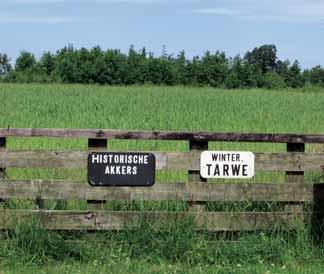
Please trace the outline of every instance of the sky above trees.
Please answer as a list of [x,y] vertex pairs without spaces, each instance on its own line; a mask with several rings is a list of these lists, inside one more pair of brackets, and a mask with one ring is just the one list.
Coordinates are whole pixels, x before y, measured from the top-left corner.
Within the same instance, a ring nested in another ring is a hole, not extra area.
[[207,50],[220,50],[231,56],[244,53],[254,47],[264,44],[275,44],[278,49],[278,55],[280,59],[299,60],[303,68],[313,67],[319,64],[324,66],[324,53],[321,40],[324,35],[324,1],[318,0],[218,0],[39,0],[1,0],[0,5],[0,53],[6,53],[15,60],[21,50],[33,51],[38,57],[45,51],[54,51],[71,43],[76,47],[92,47],[99,44],[102,48],[117,48],[127,52],[131,43],[137,48],[145,47],[156,54],[161,54],[163,44],[169,53],[177,53],[184,49],[188,56],[201,55]]

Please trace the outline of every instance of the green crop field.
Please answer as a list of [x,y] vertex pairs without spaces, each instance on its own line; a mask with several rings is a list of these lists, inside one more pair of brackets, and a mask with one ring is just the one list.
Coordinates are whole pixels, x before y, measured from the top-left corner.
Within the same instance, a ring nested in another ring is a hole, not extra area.
[[[225,90],[209,88],[171,87],[109,87],[78,85],[26,85],[0,84],[0,127],[39,128],[93,128],[194,131],[280,133],[324,133],[324,90],[288,90],[272,91],[256,89],[248,90]],[[266,273],[324,273],[324,246],[313,244],[306,227],[294,233],[275,232],[234,235],[225,235],[232,241],[224,241],[224,235],[218,235],[216,240],[209,235],[196,233],[190,224],[183,223],[173,227],[168,227],[166,233],[160,233],[145,227],[140,230],[94,235],[95,241],[81,241],[77,244],[65,240],[69,238],[86,239],[87,235],[63,235],[59,233],[44,231],[30,224],[19,226],[13,233],[1,235],[6,239],[0,242],[0,273]],[[8,149],[87,149],[87,139],[8,138]],[[184,151],[188,150],[188,142],[162,141],[143,141],[113,140],[107,142],[111,150],[141,150]],[[86,170],[63,171],[56,169],[49,170],[31,169],[27,170],[8,169],[8,176],[12,179],[48,178],[53,179],[86,179]],[[218,150],[227,149],[239,149],[257,152],[276,152],[285,151],[284,144],[226,143],[211,142],[209,148]],[[131,204],[119,203],[107,204],[106,207],[122,210],[134,207],[145,210],[159,209],[166,210],[174,210],[187,206],[180,203],[151,203]],[[157,181],[162,182],[184,181],[188,178],[185,172],[164,172],[157,173]],[[259,173],[253,180],[260,182],[282,182],[285,175],[274,173]],[[45,206],[49,208],[84,209],[88,207],[86,203],[70,201],[64,205],[49,201]],[[6,206],[10,208],[32,208],[34,202],[13,200],[8,202]],[[323,182],[323,174],[316,173],[306,173],[306,182]],[[306,145],[306,151],[324,151],[323,145]],[[245,205],[251,209],[251,204]]]

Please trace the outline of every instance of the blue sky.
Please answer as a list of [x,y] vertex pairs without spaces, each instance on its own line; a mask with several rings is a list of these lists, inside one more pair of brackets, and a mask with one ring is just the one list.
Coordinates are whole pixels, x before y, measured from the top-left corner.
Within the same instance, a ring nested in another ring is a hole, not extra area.
[[0,52],[6,53],[14,59],[21,50],[28,50],[39,56],[46,50],[54,51],[71,43],[76,47],[92,47],[99,44],[103,49],[112,48],[118,48],[126,53],[131,43],[137,48],[145,47],[156,54],[161,54],[162,46],[166,45],[168,53],[177,53],[184,48],[189,57],[200,55],[207,50],[220,50],[231,56],[242,54],[256,46],[268,43],[276,44],[278,48],[278,54],[281,59],[298,59],[304,68],[311,67],[319,64],[324,66],[324,0],[190,0],[0,0]]

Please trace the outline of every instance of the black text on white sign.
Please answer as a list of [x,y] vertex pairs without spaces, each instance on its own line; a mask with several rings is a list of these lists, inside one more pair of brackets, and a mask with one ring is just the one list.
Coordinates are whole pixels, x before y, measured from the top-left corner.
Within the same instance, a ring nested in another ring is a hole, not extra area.
[[252,178],[254,175],[254,154],[251,152],[227,151],[205,151],[201,154],[200,167],[200,173],[203,178],[238,178],[236,179]]

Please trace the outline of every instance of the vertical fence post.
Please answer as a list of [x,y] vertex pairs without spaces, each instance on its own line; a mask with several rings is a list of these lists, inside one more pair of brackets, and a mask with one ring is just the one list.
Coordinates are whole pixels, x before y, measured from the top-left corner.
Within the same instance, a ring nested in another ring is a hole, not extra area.
[[[4,137],[0,137],[0,151],[1,151],[5,150],[6,146],[6,138]],[[5,179],[6,175],[5,172],[6,172],[5,168],[0,168],[0,181],[4,179]],[[6,202],[5,201],[5,200],[0,198],[0,203]]]
[[[4,137],[0,137],[0,151],[1,151],[5,150],[6,146],[6,138]],[[5,178],[5,168],[0,168],[0,180],[1,180]]]
[[[88,139],[88,148],[89,152],[94,151],[107,150],[107,139],[95,139],[92,138]],[[87,200],[88,206],[92,209],[97,210],[95,209],[102,209],[103,204],[107,201],[93,200]]]
[[44,202],[46,202],[42,199],[40,198],[42,197],[37,197],[35,200],[35,203],[36,209],[44,209]]
[[[200,141],[190,140],[189,143],[189,150],[192,151],[201,151],[208,150],[208,141]],[[200,175],[200,171],[189,170],[188,173],[188,181],[191,182],[206,182],[207,184],[207,179],[202,178]],[[205,203],[191,202],[189,204],[189,210],[192,211],[204,211],[205,209]]]
[[[286,171],[286,175],[285,180],[286,183],[303,183],[304,181],[304,171]],[[303,143],[287,143],[287,152],[305,152],[305,144]],[[302,210],[302,205],[298,204],[291,203],[286,205],[285,206],[285,211],[290,211],[301,212]]]

